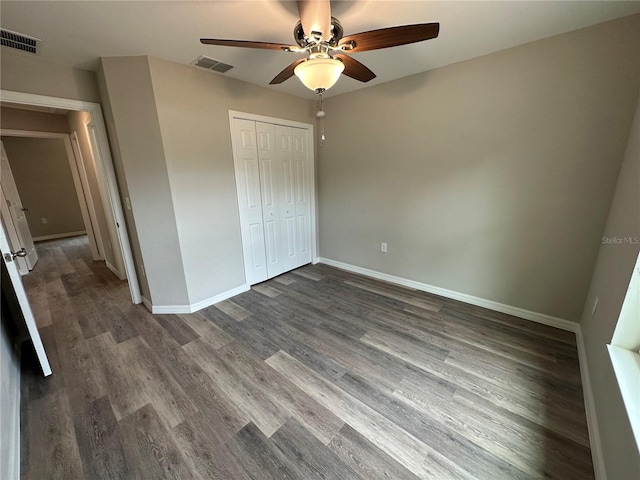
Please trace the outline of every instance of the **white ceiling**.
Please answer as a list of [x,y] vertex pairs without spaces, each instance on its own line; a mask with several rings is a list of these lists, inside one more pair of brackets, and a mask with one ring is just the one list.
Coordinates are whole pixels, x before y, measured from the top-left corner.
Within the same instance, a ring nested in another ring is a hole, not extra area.
[[[293,43],[293,29],[298,19],[296,2],[282,0],[244,1],[24,1],[1,0],[0,5],[0,23],[3,28],[42,39],[40,56],[48,61],[90,70],[95,70],[99,56],[151,55],[187,65],[202,53],[235,67],[224,75],[265,87],[273,77],[301,55],[285,52],[201,45],[198,38],[205,37]],[[340,94],[490,53],[557,34],[640,12],[640,1],[425,1],[397,1],[357,0],[353,1],[332,2],[332,14],[341,21],[345,35],[391,26],[428,22],[440,22],[440,36],[436,39],[411,45],[353,55],[377,74],[377,78],[366,85],[344,76],[325,96]],[[280,85],[269,88],[309,98],[314,96],[294,77]]]

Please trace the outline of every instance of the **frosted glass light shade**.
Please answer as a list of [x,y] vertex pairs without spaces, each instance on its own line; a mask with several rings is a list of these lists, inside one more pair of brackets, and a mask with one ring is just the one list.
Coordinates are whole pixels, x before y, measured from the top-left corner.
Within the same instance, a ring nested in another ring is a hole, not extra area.
[[303,62],[297,65],[294,70],[295,74],[307,88],[315,92],[322,92],[332,87],[336,83],[344,69],[344,65],[340,60],[329,58],[315,58]]

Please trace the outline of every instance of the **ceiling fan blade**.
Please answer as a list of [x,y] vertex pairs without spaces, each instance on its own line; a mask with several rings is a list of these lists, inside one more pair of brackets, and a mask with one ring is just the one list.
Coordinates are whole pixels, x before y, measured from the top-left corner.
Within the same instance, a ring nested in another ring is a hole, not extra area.
[[317,32],[320,36],[319,40],[328,41],[331,35],[331,15],[330,0],[298,0],[298,7],[300,18],[304,33],[307,37],[312,38],[312,32]]
[[413,43],[436,38],[439,32],[439,23],[427,23],[423,24],[407,25],[380,29],[347,36],[342,38],[339,43],[339,46],[353,44],[353,49],[346,48],[346,51],[353,52],[360,52],[397,46]]
[[271,80],[270,85],[280,84],[294,75],[294,70],[297,65],[305,61],[305,59],[299,59],[294,62],[288,66],[283,70],[275,77]]
[[200,40],[202,44],[210,45],[229,46],[235,47],[254,48],[260,49],[281,50],[289,51],[291,49],[295,49],[299,48],[285,44],[274,43],[266,42],[262,42],[239,40],[211,39],[203,38]]
[[340,59],[344,63],[345,67],[343,74],[356,80],[363,82],[367,82],[377,77],[370,69],[357,60],[356,60],[348,55],[342,54],[335,54],[334,57]]

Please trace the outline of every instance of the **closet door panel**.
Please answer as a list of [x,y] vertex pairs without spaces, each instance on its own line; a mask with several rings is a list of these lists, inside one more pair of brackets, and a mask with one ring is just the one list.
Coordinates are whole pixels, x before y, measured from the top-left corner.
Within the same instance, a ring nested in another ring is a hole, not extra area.
[[294,139],[291,127],[280,126],[276,126],[276,134],[278,150],[278,158],[282,166],[282,184],[283,188],[281,194],[282,210],[281,208],[282,227],[282,231],[284,239],[283,249],[285,266],[285,270],[290,270],[300,266],[298,255],[298,236],[297,225],[295,220],[296,210],[296,187],[294,153]]
[[260,171],[257,150],[256,139],[255,122],[246,120],[234,119],[233,124],[233,138],[234,160],[236,175],[236,185],[238,192],[238,204],[243,243],[245,266],[245,273],[249,284],[257,283],[267,279],[267,274],[260,178]]
[[261,122],[256,122],[257,143],[260,168],[260,180],[263,217],[268,279],[285,272],[284,238],[281,218],[282,202],[282,164],[277,155],[275,125]]
[[311,239],[311,196],[312,192],[310,167],[311,163],[310,159],[308,131],[303,129],[296,128],[292,128],[293,150],[295,182],[295,209],[297,232],[297,267],[312,262]]

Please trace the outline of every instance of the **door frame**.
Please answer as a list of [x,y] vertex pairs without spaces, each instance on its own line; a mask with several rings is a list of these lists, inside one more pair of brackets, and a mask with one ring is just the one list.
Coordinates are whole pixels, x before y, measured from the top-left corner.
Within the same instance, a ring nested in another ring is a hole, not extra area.
[[[77,131],[73,130],[70,134],[71,144],[78,170],[80,181],[83,189],[83,193],[88,207],[88,213],[91,223],[95,240],[95,245],[96,251],[92,252],[94,260],[107,260],[104,256],[104,244],[97,217],[96,208],[90,188],[86,168],[80,147]],[[93,163],[95,167],[95,162],[91,162]]]
[[[312,188],[311,197],[311,227],[312,228],[311,237],[312,263],[315,264],[319,262],[317,247],[318,243],[317,238],[317,197],[316,178],[314,128],[313,124],[243,112],[231,110],[228,110],[230,133],[233,141],[233,124],[235,119],[269,123],[289,127],[305,129],[309,132],[309,138],[310,184]],[[244,246],[247,240],[243,237],[243,260],[245,272],[245,280],[247,285],[249,285],[248,278],[249,278],[248,267],[245,257]],[[238,214],[240,217],[239,205],[240,199],[238,196]],[[234,158],[234,177],[235,175],[235,160]]]
[[88,112],[93,120],[97,148],[96,163],[96,172],[100,192],[103,200],[109,233],[116,258],[117,268],[120,278],[127,278],[133,304],[140,304],[142,300],[130,243],[122,207],[105,125],[102,109],[99,103],[45,96],[6,90],[0,90],[0,100],[16,104],[56,108],[74,111]]
[[[98,237],[95,233],[98,227],[95,218],[95,214],[92,216],[92,210],[95,211],[92,199],[88,194],[88,183],[86,177],[86,173],[80,165],[81,159],[77,157],[71,141],[71,135],[62,133],[14,130],[0,129],[0,137],[7,137],[45,139],[55,139],[63,141],[72,176],[74,186],[85,228],[94,260],[101,260],[99,252],[102,251],[102,247],[98,242]],[[84,179],[82,174],[85,172]]]

